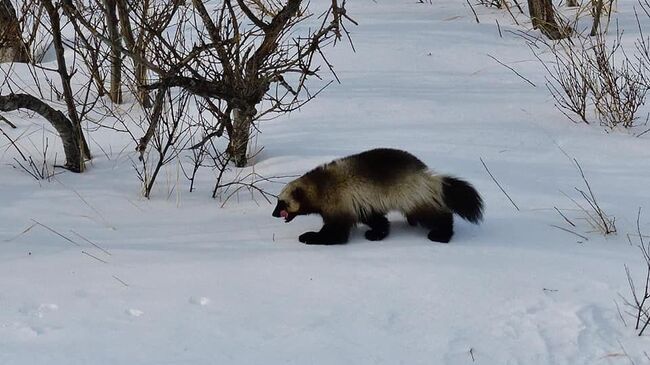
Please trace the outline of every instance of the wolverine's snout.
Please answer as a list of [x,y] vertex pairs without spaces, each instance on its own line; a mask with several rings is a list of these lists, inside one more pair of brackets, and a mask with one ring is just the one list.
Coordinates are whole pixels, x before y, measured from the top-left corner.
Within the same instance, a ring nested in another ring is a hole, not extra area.
[[273,217],[280,218],[280,217],[285,219],[285,222],[290,222],[296,215],[296,213],[291,213],[287,210],[288,206],[285,201],[278,201],[278,202],[272,214]]
[[284,208],[285,209],[286,204],[284,202],[280,201],[279,200],[272,214],[272,216],[277,218],[281,217],[281,212]]

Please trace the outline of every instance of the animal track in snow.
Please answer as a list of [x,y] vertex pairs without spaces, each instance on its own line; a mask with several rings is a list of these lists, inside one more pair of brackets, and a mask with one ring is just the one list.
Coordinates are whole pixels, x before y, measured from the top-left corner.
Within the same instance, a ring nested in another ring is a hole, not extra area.
[[143,315],[145,313],[141,310],[132,308],[125,311],[129,315],[133,317],[139,317]]
[[48,303],[38,305],[38,307],[32,306],[26,306],[19,310],[19,312],[24,314],[30,316],[38,318],[43,318],[47,314],[58,310],[59,308],[58,304]]
[[43,304],[39,305],[39,311],[43,312],[48,311],[55,311],[59,309],[58,305],[57,304],[49,303],[47,304]]
[[45,335],[49,332],[55,330],[60,329],[60,327],[43,326],[31,325],[26,323],[18,322],[14,322],[10,323],[0,324],[0,338],[14,338],[18,340],[25,341],[35,338],[39,336]]
[[206,297],[190,297],[189,302],[192,304],[203,306],[205,306],[209,304],[210,303],[210,299]]

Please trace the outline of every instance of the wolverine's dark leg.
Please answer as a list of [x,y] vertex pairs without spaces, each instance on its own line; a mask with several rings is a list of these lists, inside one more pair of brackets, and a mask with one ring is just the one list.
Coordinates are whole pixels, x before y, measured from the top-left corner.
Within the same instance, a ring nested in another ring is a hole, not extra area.
[[435,225],[431,229],[427,237],[432,241],[435,241],[444,243],[448,243],[453,235],[453,215],[450,213],[444,213],[437,217],[435,221]]
[[384,239],[389,233],[390,224],[388,220],[384,215],[380,214],[373,214],[367,217],[366,217],[361,220],[362,222],[370,227],[370,230],[366,231],[365,234],[366,239],[372,241],[376,241]]
[[307,232],[299,236],[299,241],[306,244],[321,245],[330,245],[347,243],[350,230],[353,224],[353,221],[342,219],[324,219],[325,221],[323,226],[319,232]]
[[432,241],[448,243],[453,235],[453,214],[449,212],[441,212],[432,208],[426,209],[419,209],[416,213],[412,213],[412,216],[424,227],[430,230],[428,238]]
[[418,222],[417,218],[413,215],[411,214],[407,214],[406,217],[407,221],[410,226],[417,226]]

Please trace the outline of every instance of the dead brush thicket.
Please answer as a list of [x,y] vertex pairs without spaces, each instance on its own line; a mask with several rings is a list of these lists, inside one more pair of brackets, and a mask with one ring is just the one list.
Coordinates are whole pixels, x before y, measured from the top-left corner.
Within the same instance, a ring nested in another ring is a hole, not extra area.
[[[607,26],[599,31],[594,32],[598,27],[594,24],[589,35],[576,32],[573,37],[555,41],[539,38],[529,39],[529,48],[547,72],[547,87],[555,101],[555,106],[573,122],[591,124],[598,123],[609,130],[621,128],[628,129],[643,126],[647,123],[648,115],[643,109],[650,86],[650,43],[643,32],[643,23],[650,21],[647,2],[642,7],[649,17],[643,19],[637,16],[637,23],[640,36],[636,41],[633,53],[623,48],[622,43],[623,31],[617,27],[615,35],[607,35],[611,5],[607,11]],[[575,17],[573,29],[577,29],[579,16]]]
[[[533,29],[540,29],[542,35],[520,30],[513,33],[526,40],[532,53],[546,71],[546,86],[555,102],[555,106],[570,120],[576,123],[594,124],[598,123],[609,130],[621,128],[628,129],[645,126],[650,115],[643,110],[650,87],[650,38],[643,32],[650,22],[650,0],[639,0],[640,12],[635,11],[638,36],[634,43],[634,49],[624,48],[622,40],[624,31],[616,24],[615,34],[609,34],[616,3],[615,0],[570,1],[565,4],[572,9],[565,11],[544,0],[540,0],[541,5],[533,1],[528,2]],[[506,0],[480,0],[478,4],[488,7],[506,9],[512,14]],[[497,60],[530,84],[534,84],[505,64]],[[639,132],[637,136],[647,133],[649,129]],[[513,15],[514,23],[520,24]],[[535,5],[539,8],[536,16]],[[515,5],[523,12],[515,0]]]
[[[137,155],[131,159],[143,187],[143,194],[148,198],[158,178],[168,172],[167,164],[186,177],[191,191],[195,190],[199,168],[214,176],[213,196],[266,181],[254,173],[238,172],[226,174],[232,167],[252,169],[248,162],[258,152],[256,136],[261,122],[298,110],[339,78],[326,55],[326,49],[345,41],[354,49],[348,26],[358,24],[346,11],[346,0],[332,0],[312,4],[302,0],[141,1],[137,0],[26,0],[14,1],[0,0],[0,4],[12,3],[11,14],[0,12],[0,52],[27,49],[30,63],[26,66],[33,80],[24,81],[12,62],[0,68],[0,112],[7,113],[22,109],[37,113],[51,123],[62,140],[65,154],[65,168],[82,173],[91,156],[86,137],[99,128],[127,134],[134,140]],[[12,33],[11,41],[23,39],[24,45],[4,42],[3,31],[10,26]],[[16,130],[0,137],[16,144]],[[49,48],[50,44],[57,62],[42,57]],[[112,154],[98,146],[109,160]],[[250,177],[250,183],[239,178]]]

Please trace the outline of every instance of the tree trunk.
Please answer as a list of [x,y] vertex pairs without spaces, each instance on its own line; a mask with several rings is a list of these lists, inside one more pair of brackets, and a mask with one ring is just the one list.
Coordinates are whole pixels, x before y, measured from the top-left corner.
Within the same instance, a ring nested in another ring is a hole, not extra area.
[[[123,37],[126,46],[132,53],[137,55],[137,57],[131,57],[134,67],[135,94],[141,105],[146,108],[151,107],[152,103],[148,90],[143,87],[146,83],[147,68],[141,60],[146,57],[145,48],[144,35],[145,29],[140,29],[140,33],[137,42],[134,36],[129,14],[130,11],[137,11],[137,9],[129,9],[128,5],[126,0],[116,0],[117,10],[118,10],[121,33]],[[145,19],[147,10],[149,7],[148,1],[142,1],[141,4],[143,11],[141,15],[142,19]]]
[[229,155],[237,167],[244,167],[247,163],[247,154],[248,144],[250,137],[250,132],[254,115],[249,111],[236,108],[233,111],[233,128],[228,149]]
[[[57,71],[61,79],[64,98],[67,108],[68,116],[76,135],[79,139],[78,145],[80,149],[80,154],[84,157],[91,159],[91,154],[89,148],[84,136],[80,119],[75,106],[74,96],[71,85],[71,76],[68,72],[65,60],[63,43],[61,33],[60,17],[58,11],[54,6],[50,0],[41,0],[50,20],[52,36],[52,40],[55,50],[57,62]],[[81,172],[84,167],[82,158]]]
[[0,111],[13,111],[19,109],[27,109],[37,113],[49,121],[59,134],[62,141],[66,159],[66,168],[74,172],[82,172],[84,169],[84,161],[79,144],[80,138],[78,135],[78,131],[73,125],[71,121],[61,112],[54,109],[44,102],[34,96],[26,94],[11,94],[6,96],[0,96]]
[[534,29],[540,29],[540,31],[550,39],[555,40],[564,38],[568,36],[570,30],[559,26],[556,21],[552,0],[528,0],[529,9],[530,15]]
[[165,100],[165,95],[168,90],[166,87],[163,87],[158,90],[153,107],[151,115],[149,118],[149,126],[144,136],[140,139],[136,149],[140,154],[140,160],[144,160],[144,153],[159,124],[163,111],[164,104]]
[[0,62],[29,62],[29,56],[27,50],[27,48],[22,39],[19,25],[15,10],[10,0],[0,0]]
[[595,36],[597,35],[603,8],[604,4],[603,0],[592,0],[592,7],[591,11],[593,16],[592,30],[591,28],[590,36]]
[[[143,87],[147,82],[147,67],[143,62],[135,61],[134,57],[135,76],[136,86],[137,89],[136,96],[139,101],[144,108],[150,108],[152,104],[151,98],[148,90]],[[135,51],[143,60],[146,56],[145,47],[142,43],[134,48]]]
[[122,103],[121,81],[122,73],[121,75],[122,66],[120,38],[117,15],[116,2],[115,0],[104,0],[104,3],[106,11],[106,24],[108,29],[109,37],[111,41],[111,54],[110,58],[111,70],[111,84],[109,94],[111,100],[115,103],[120,104]]

